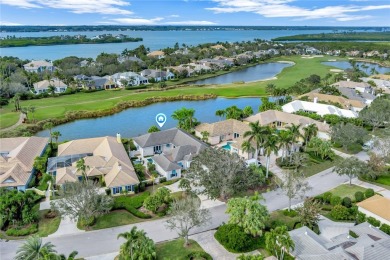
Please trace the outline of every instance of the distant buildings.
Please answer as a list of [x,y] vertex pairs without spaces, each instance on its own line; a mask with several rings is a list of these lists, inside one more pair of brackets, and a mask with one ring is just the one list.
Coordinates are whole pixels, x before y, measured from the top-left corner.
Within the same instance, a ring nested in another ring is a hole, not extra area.
[[151,79],[155,81],[156,82],[164,81],[173,79],[175,76],[173,73],[168,70],[167,71],[148,69],[146,69],[142,71],[141,70],[140,75],[143,77],[145,77],[150,80]]
[[342,96],[337,96],[318,93],[313,92],[309,92],[298,97],[300,99],[306,97],[310,101],[314,102],[315,101],[320,103],[322,102],[339,104],[341,105],[343,109],[348,109],[357,112],[361,111],[366,105],[365,103],[359,100],[348,99]]
[[55,68],[52,63],[44,60],[40,60],[34,61],[34,60],[30,62],[24,65],[23,64],[24,69],[28,72],[31,72],[38,73],[46,71],[52,72],[56,69]]
[[22,191],[26,190],[31,179],[35,172],[33,167],[35,158],[42,155],[46,148],[48,142],[48,138],[38,137],[18,137],[14,138],[0,138],[0,188],[16,189]]
[[157,172],[168,180],[181,177],[181,171],[189,168],[194,156],[207,147],[205,144],[182,130],[175,128],[158,132],[150,133],[133,138],[134,143],[138,150],[133,155],[139,155],[142,159],[146,158],[148,162],[155,164]]
[[364,82],[342,81],[335,83],[332,86],[338,87],[338,89],[341,93],[341,94],[345,96],[349,99],[361,101],[368,105],[372,103],[372,101],[376,98],[374,89],[368,83]]
[[34,83],[34,89],[36,94],[49,93],[51,92],[51,87],[55,88],[54,89],[54,93],[58,94],[63,93],[65,92],[68,86],[65,83],[58,79],[54,78],[50,80],[45,80]]
[[355,112],[350,110],[342,109],[332,105],[322,104],[314,102],[310,102],[298,100],[296,100],[282,106],[282,110],[285,112],[290,113],[294,113],[299,111],[310,112],[315,113],[321,116],[328,115],[336,115],[342,117],[351,118],[355,118],[359,115]]
[[165,53],[163,51],[159,50],[155,51],[153,51],[147,54],[148,57],[157,58],[157,59],[161,59],[165,57]]

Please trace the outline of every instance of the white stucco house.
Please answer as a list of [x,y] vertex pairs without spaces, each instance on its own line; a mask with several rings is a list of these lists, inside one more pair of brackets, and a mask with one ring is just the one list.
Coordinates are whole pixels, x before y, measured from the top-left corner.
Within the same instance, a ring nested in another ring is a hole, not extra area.
[[206,148],[206,145],[202,142],[180,129],[174,128],[163,131],[150,133],[133,138],[134,143],[137,149],[136,154],[140,156],[142,159],[147,158],[149,162],[151,162],[155,164],[157,172],[168,180],[181,177],[181,171],[189,168],[193,157]]
[[36,94],[46,93],[50,93],[50,88],[51,86],[54,87],[54,93],[58,94],[63,93],[65,92],[68,86],[65,83],[58,79],[54,78],[50,80],[45,80],[34,83],[34,89]]
[[50,62],[43,60],[35,60],[37,61],[32,60],[32,61],[28,63],[23,65],[25,71],[30,72],[38,73],[46,71],[53,72],[55,69],[52,62]]
[[316,103],[314,102],[310,102],[298,100],[296,100],[282,106],[282,110],[285,112],[290,113],[294,113],[299,111],[312,112],[317,114],[321,116],[328,115],[336,115],[342,117],[350,118],[354,118],[358,117],[358,113],[355,112],[350,110],[342,109],[332,105]]
[[115,81],[117,85],[118,85],[121,87],[127,87],[122,83],[125,81],[127,81],[127,85],[134,86],[138,86],[142,84],[147,84],[149,83],[147,78],[140,75],[134,72],[125,72],[121,73],[112,74],[111,79]]

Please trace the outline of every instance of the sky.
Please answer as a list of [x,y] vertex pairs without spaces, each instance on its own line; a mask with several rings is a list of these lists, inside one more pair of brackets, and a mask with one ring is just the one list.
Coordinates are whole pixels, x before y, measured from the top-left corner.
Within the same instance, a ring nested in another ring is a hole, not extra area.
[[390,26],[390,0],[385,1],[367,0],[282,0],[164,0],[157,1],[145,0],[1,0],[0,13],[0,25],[7,25],[229,25],[276,26]]

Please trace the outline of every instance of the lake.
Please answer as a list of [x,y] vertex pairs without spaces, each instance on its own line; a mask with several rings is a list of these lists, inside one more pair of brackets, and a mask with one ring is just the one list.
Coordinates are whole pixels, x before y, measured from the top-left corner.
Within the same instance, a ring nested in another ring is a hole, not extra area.
[[268,79],[274,77],[281,72],[284,68],[292,66],[294,64],[290,63],[275,62],[269,63],[261,64],[241,70],[218,76],[201,80],[196,81],[192,84],[202,85],[203,84],[226,84],[235,82],[242,81],[248,82]]
[[7,33],[1,32],[0,36],[5,37],[8,35],[19,37],[39,37],[61,35],[86,35],[90,37],[107,33],[115,35],[122,34],[132,37],[142,37],[144,41],[140,42],[119,43],[97,44],[57,45],[55,46],[35,46],[4,48],[0,49],[1,56],[15,56],[24,59],[44,59],[55,60],[69,56],[88,57],[94,58],[102,52],[119,54],[126,48],[133,49],[143,44],[153,50],[169,47],[172,47],[177,41],[179,44],[196,45],[201,43],[218,42],[216,41],[225,42],[250,41],[256,38],[267,40],[282,36],[288,36],[300,34],[325,33],[329,33],[333,30],[232,30],[228,31],[99,31],[93,32],[89,31],[83,32],[39,32]]
[[[362,62],[358,62],[355,64],[359,65],[360,68],[369,75],[371,75],[371,69],[374,68],[378,73],[383,74],[389,72],[390,72],[390,68],[388,67],[384,67],[377,64]],[[335,67],[341,69],[345,70],[346,69],[350,69],[352,68],[351,64],[347,61],[328,61],[326,62],[322,62],[322,64]],[[363,68],[360,66],[365,65],[367,66],[367,68]]]
[[[61,132],[62,136],[59,140],[69,140],[85,138],[89,138],[103,136],[115,136],[118,132],[124,137],[134,137],[146,133],[150,126],[157,125],[155,121],[155,116],[159,113],[163,113],[168,117],[165,125],[160,129],[165,130],[176,126],[178,122],[171,118],[172,113],[176,110],[183,107],[195,109],[195,117],[201,122],[215,122],[221,119],[215,115],[215,110],[224,109],[230,106],[235,105],[241,109],[247,106],[251,106],[254,112],[257,112],[261,102],[260,98],[238,98],[234,99],[220,98],[215,99],[196,101],[186,101],[164,102],[158,103],[143,107],[135,108],[130,108],[114,115],[92,119],[84,119],[57,126],[52,130]],[[48,130],[37,133],[37,136],[49,136]]]

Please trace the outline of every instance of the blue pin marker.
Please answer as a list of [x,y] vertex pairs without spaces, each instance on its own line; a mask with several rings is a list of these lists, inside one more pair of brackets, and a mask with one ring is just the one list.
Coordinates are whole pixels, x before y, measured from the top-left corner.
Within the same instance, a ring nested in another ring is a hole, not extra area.
[[167,119],[166,115],[162,113],[160,113],[156,115],[156,121],[160,128],[163,127],[163,126],[165,123]]

